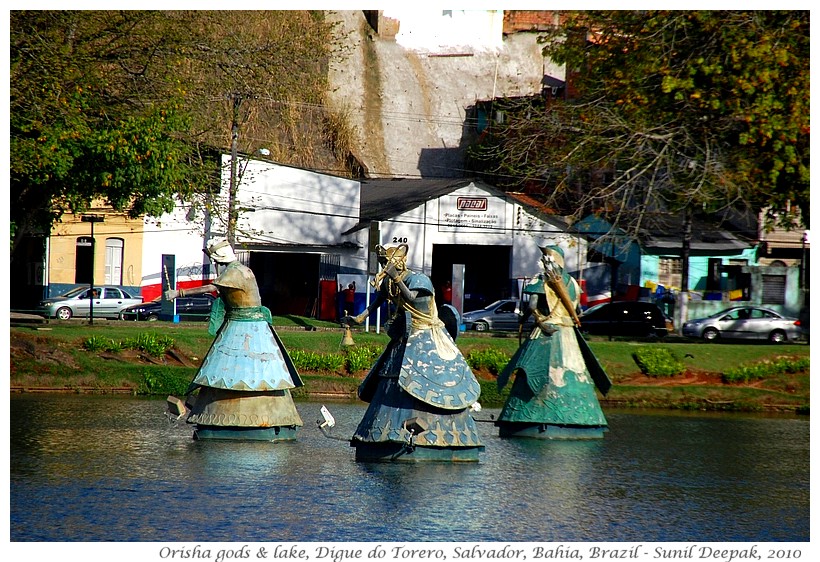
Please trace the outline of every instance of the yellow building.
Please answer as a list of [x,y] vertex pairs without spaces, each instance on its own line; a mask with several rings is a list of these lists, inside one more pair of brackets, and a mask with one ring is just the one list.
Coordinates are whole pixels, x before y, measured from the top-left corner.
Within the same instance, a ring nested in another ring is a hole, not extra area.
[[[120,286],[135,295],[139,295],[142,276],[142,262],[144,222],[142,218],[132,219],[123,213],[114,212],[110,207],[94,206],[90,211],[80,214],[64,214],[60,223],[55,224],[46,242],[45,268],[42,281],[48,297],[59,295],[74,287],[87,284]],[[92,245],[92,230],[95,244]]]

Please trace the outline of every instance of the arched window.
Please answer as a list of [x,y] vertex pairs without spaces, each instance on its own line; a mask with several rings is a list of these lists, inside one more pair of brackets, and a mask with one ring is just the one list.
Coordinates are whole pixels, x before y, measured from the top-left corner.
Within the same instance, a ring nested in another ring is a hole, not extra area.
[[92,282],[93,252],[93,245],[91,237],[78,237],[76,242],[75,255],[75,283],[82,284],[88,284]]
[[117,238],[106,238],[105,263],[105,285],[122,285],[122,275],[123,255],[124,243],[123,239]]

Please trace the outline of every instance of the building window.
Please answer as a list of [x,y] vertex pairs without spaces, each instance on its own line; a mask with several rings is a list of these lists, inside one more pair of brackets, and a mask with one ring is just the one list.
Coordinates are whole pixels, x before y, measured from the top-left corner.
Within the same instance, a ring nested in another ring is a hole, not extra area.
[[110,285],[122,285],[122,275],[123,253],[124,243],[123,239],[115,238],[109,238],[106,240],[105,259],[105,284]]
[[682,258],[660,257],[658,267],[658,280],[659,284],[667,288],[673,287],[681,289],[682,273]]
[[762,275],[762,282],[763,304],[785,304],[786,284],[786,275]]
[[93,261],[93,243],[91,237],[78,237],[76,242],[75,255],[75,283],[80,284],[88,284],[92,283],[93,271],[92,273]]

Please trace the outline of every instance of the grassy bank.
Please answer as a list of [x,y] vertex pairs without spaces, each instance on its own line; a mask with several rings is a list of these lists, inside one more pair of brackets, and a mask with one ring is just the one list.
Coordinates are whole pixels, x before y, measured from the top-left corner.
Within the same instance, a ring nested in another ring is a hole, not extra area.
[[[176,324],[136,323],[98,320],[92,325],[82,321],[58,322],[11,328],[11,391],[41,390],[114,391],[159,395],[183,392],[213,340],[204,323]],[[726,384],[724,374],[741,366],[767,365],[779,360],[792,361],[809,357],[809,345],[708,344],[673,338],[660,341],[611,341],[607,338],[591,338],[590,345],[614,383],[603,404],[612,406],[749,411],[771,410],[809,412],[809,371],[791,373],[762,370],[763,375],[740,384]],[[294,357],[306,385],[294,393],[297,398],[333,396],[355,398],[355,391],[370,364],[389,340],[384,333],[354,331],[354,347],[342,347],[343,331],[334,325],[297,318],[276,317],[275,322],[282,341]],[[518,347],[517,336],[464,334],[457,339],[460,348],[482,383],[482,405],[501,406],[507,394],[497,392],[494,376]],[[673,376],[650,376],[641,372],[633,356],[636,350],[662,348],[675,356],[682,370]],[[169,346],[167,353],[159,353],[150,345],[164,340]],[[305,324],[316,329],[306,331]]]

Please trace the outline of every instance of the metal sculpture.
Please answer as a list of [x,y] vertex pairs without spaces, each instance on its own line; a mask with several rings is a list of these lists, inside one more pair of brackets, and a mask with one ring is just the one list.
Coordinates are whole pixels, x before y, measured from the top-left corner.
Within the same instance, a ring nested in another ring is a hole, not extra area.
[[408,245],[377,248],[382,267],[373,284],[378,290],[377,296],[367,309],[356,316],[342,319],[348,324],[362,324],[370,313],[387,300],[396,307],[387,329],[391,340],[358,389],[358,397],[370,404],[349,443],[356,447],[356,461],[477,461],[479,452],[484,449],[471,412],[477,408],[481,387],[439,316],[435,302],[433,285],[426,275],[408,270],[406,263]]
[[209,331],[215,338],[186,393],[192,403],[181,405],[169,396],[169,408],[177,418],[187,415],[187,422],[195,425],[194,438],[201,439],[284,441],[295,439],[297,428],[303,425],[289,391],[303,384],[285,348],[273,327],[270,310],[262,306],[257,282],[252,271],[237,260],[230,244],[223,240],[211,243],[205,251],[214,262],[225,267],[212,284],[194,288],[166,291],[165,297],[171,300],[179,296],[199,294],[216,291],[219,295],[212,308]]
[[608,425],[595,392],[596,386],[604,396],[611,386],[610,380],[578,329],[580,322],[576,311],[580,300],[580,286],[564,269],[563,251],[557,246],[542,247],[541,263],[543,271],[534,277],[524,288],[524,293],[529,295],[529,305],[519,320],[522,326],[531,313],[537,322],[498,378],[498,389],[503,389],[514,373],[515,377],[510,393],[495,424],[501,437],[527,437],[547,439],[601,439]]

